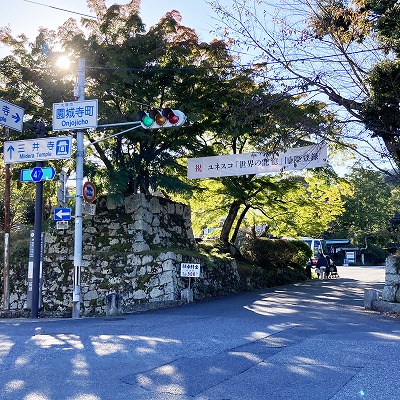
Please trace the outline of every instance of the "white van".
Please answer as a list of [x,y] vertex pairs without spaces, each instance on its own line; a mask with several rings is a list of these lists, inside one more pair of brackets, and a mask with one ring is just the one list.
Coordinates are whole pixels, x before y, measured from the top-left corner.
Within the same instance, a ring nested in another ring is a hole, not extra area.
[[298,239],[300,240],[308,244],[308,245],[311,249],[313,253],[313,256],[311,257],[312,263],[314,266],[317,262],[317,254],[321,252],[325,254],[326,252],[326,247],[325,240],[321,239],[312,238],[307,237],[303,237]]

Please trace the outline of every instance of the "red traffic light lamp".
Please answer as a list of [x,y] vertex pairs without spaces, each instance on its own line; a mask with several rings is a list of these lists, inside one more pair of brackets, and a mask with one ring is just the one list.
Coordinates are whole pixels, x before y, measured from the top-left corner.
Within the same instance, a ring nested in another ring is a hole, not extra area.
[[162,128],[177,127],[182,126],[185,122],[187,118],[183,112],[179,110],[173,110],[170,108],[165,108],[161,110],[153,109],[147,112],[143,111],[138,113],[138,118],[141,122],[141,126],[146,129],[157,129]]

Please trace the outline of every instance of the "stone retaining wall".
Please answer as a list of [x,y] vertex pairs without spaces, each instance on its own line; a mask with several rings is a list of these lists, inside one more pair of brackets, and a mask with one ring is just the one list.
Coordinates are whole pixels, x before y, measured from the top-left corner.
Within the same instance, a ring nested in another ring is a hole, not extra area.
[[[118,203],[106,198],[98,199],[95,217],[84,217],[81,280],[81,314],[86,316],[130,312],[149,304],[165,305],[180,302],[181,291],[188,286],[188,278],[180,278],[180,262],[200,263],[202,271],[200,278],[191,281],[195,299],[219,294],[236,292],[239,287],[239,277],[234,259],[212,260],[198,254],[196,243],[192,232],[189,207],[163,198],[146,196],[142,194],[136,194],[125,198]],[[43,272],[43,313],[49,315],[68,316],[72,309],[73,261],[74,227],[72,223],[68,230],[57,230],[54,225],[45,233],[45,252]],[[26,308],[26,285],[11,285],[21,290],[13,290],[11,297],[11,310],[17,311]]]
[[400,303],[400,257],[388,257],[386,261],[386,265],[385,284],[382,294],[382,300],[390,302]]
[[376,311],[400,314],[400,257],[392,256],[386,259],[385,280],[385,284],[382,293],[374,289],[366,289],[364,292],[364,305],[366,309]]

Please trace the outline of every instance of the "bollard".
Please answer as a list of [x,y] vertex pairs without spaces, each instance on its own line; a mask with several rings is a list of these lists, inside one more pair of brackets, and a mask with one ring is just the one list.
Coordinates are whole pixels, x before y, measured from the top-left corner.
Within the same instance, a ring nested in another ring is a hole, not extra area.
[[112,293],[106,296],[106,314],[107,316],[111,315],[115,315],[119,313],[119,298],[118,294],[114,293]]
[[186,300],[188,303],[193,302],[193,290],[188,288],[187,289],[183,289],[181,292],[181,298],[182,300]]
[[373,289],[365,289],[364,292],[364,306],[366,310],[373,310],[373,301],[379,300],[379,293],[377,290]]

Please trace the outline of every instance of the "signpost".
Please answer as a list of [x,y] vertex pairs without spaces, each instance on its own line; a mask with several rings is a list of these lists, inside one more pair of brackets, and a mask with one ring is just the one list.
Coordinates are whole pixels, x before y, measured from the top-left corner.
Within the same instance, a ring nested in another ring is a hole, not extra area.
[[92,128],[97,127],[98,111],[98,99],[93,100],[86,100],[70,102],[56,103],[53,104],[53,116],[52,120],[53,124],[53,131],[60,130],[67,131],[72,130]]
[[67,221],[56,221],[56,229],[61,230],[65,230],[69,228],[69,222]]
[[36,167],[32,169],[25,169],[21,170],[20,177],[20,181],[23,182],[36,182],[48,180],[52,180],[54,178],[55,174],[55,169],[52,167]]
[[72,136],[61,136],[59,137],[50,137],[13,141],[8,141],[4,142],[4,163],[7,164],[27,162],[32,162],[61,159],[67,159],[71,158],[72,152]]
[[38,297],[38,305],[33,305],[33,294],[36,288],[33,284],[34,266],[34,254],[35,238],[35,234],[33,230],[30,233],[29,259],[28,264],[28,281],[27,304],[27,308],[32,310],[37,307],[41,308],[40,307],[42,302],[42,285],[43,265],[44,243],[44,233],[41,234],[40,253],[40,263]]
[[188,288],[182,290],[181,293],[181,297],[186,299],[188,303],[192,301],[193,301],[193,291],[191,288],[191,277],[196,278],[200,277],[201,267],[201,265],[196,263],[181,263],[181,277],[188,277]]
[[12,129],[22,132],[23,128],[24,109],[15,105],[4,100],[0,100],[0,124]]
[[181,263],[181,277],[193,277],[197,278],[200,277],[200,264],[188,263]]

